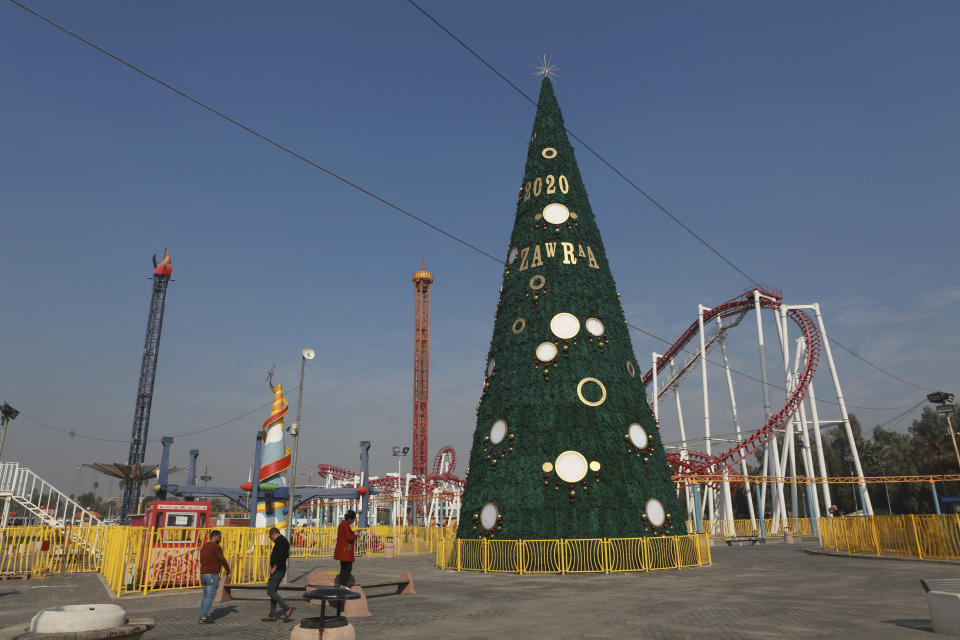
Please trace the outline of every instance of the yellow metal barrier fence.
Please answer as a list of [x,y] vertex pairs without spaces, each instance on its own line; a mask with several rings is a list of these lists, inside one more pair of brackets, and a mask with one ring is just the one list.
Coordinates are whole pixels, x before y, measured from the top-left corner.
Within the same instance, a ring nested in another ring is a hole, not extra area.
[[[709,533],[711,538],[725,539],[735,537],[758,537],[763,534],[767,537],[784,537],[784,531],[788,529],[795,536],[814,536],[812,524],[810,518],[765,518],[763,522],[763,527],[761,531],[760,519],[714,520],[702,520],[703,531]],[[694,534],[696,530],[696,526],[693,520],[686,521],[688,533]]]
[[655,538],[576,539],[558,540],[527,540],[443,539],[438,542],[435,556],[437,568],[470,571],[518,573],[599,573],[677,569],[710,565],[712,561],[707,533]]
[[54,573],[66,573],[98,571],[103,557],[104,527],[96,526],[72,526],[64,528],[42,525],[38,526],[8,527],[0,531],[0,575],[25,575],[33,576]]
[[960,514],[945,515],[916,515],[860,516],[832,518],[821,518],[819,522],[822,534],[822,548],[854,554],[960,560]]

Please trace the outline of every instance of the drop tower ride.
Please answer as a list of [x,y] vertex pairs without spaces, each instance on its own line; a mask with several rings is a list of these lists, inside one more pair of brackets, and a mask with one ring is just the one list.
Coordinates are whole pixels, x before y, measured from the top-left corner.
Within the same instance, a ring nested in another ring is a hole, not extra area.
[[166,295],[172,272],[172,264],[169,252],[165,250],[165,256],[159,264],[153,256],[154,269],[151,300],[146,332],[128,460],[123,481],[123,497],[120,514],[122,518],[138,511],[142,483],[144,479],[143,466],[146,448],[164,311]]

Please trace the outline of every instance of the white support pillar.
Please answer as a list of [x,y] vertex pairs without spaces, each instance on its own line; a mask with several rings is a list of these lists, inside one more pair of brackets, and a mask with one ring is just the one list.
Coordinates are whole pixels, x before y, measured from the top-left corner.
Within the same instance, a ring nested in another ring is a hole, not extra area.
[[[805,471],[809,485],[813,489],[815,473],[811,451],[807,417],[804,403],[799,404],[799,417],[798,426],[800,427],[803,445],[802,457]],[[802,337],[797,337],[796,357],[793,370],[793,388],[798,389],[800,364],[806,353],[806,340]],[[804,492],[808,499],[815,518],[818,518],[820,513],[819,502],[816,491]]]
[[[704,316],[704,311],[710,309],[698,303],[698,318],[701,371],[704,421],[705,447],[707,455],[712,455],[712,450],[709,405],[708,382],[705,339]],[[712,490],[707,492],[708,511],[712,520],[716,518],[715,510],[715,491]]]
[[[681,402],[679,396],[679,383],[676,379],[675,363],[672,358],[669,364],[671,373],[671,377],[674,381],[673,386],[674,395],[679,427],[681,436],[681,443],[680,458],[684,461],[688,459],[688,452],[686,435]],[[695,506],[690,499],[690,487],[688,483],[686,486],[686,496],[688,499],[686,503],[687,509],[687,520],[695,520],[694,512]],[[701,509],[701,513],[695,517],[702,519],[703,514]]]
[[823,449],[821,435],[821,429],[817,406],[815,398],[815,392],[812,380],[808,389],[808,399],[810,406],[812,423],[814,434],[814,438],[818,461],[819,474],[822,479],[821,484],[825,510],[827,511],[828,517],[832,516],[828,508],[833,504],[831,498],[829,485],[826,479],[828,475]]
[[[732,376],[725,344],[725,337],[721,335],[720,340],[720,344],[731,406],[732,416],[736,434],[736,440],[739,446],[742,440],[741,435],[741,428],[738,417],[734,390],[732,380]],[[756,527],[754,505],[750,482],[745,480],[745,488],[751,526]],[[741,457],[741,470],[744,476],[749,475],[746,459]],[[718,330],[723,331],[722,319],[718,316],[717,318]]]
[[823,341],[824,351],[827,358],[835,390],[851,452],[853,456],[856,472],[860,480],[860,485],[864,506],[865,515],[874,515],[872,504],[866,485],[858,452],[850,423],[848,414],[831,350],[829,341],[823,321],[819,303],[814,303],[813,306]]
[[[790,475],[793,480],[790,484],[791,498],[791,517],[797,519],[799,514],[798,495],[795,446],[796,440],[794,430],[795,415],[791,415],[785,427],[784,440],[784,457],[789,462]],[[779,334],[784,364],[785,396],[785,403],[789,400],[793,387],[789,361],[790,357],[788,337],[787,305],[781,305],[779,311]]]
[[[762,323],[760,299],[761,295],[758,290],[754,290],[754,300],[761,368],[761,376],[765,421],[769,421],[772,415],[769,395],[768,382]],[[777,440],[776,433],[768,442],[768,452],[772,453],[771,459],[775,476],[782,476],[781,466],[779,460]],[[776,481],[776,496],[777,500],[772,511],[773,517],[781,517],[785,510],[785,502],[782,481]],[[765,453],[765,460],[768,458]]]

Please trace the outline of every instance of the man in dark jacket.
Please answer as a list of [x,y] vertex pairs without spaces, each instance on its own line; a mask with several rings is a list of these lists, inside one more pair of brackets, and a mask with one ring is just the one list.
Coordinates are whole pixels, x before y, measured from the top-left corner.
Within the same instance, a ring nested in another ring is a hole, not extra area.
[[278,593],[278,587],[286,574],[286,563],[289,556],[290,544],[275,526],[269,530],[269,536],[274,544],[270,558],[270,576],[268,580],[266,592],[271,601],[270,614],[261,620],[265,622],[272,622],[277,620],[278,606],[283,615],[285,621],[289,621],[290,616],[294,609],[286,603]]

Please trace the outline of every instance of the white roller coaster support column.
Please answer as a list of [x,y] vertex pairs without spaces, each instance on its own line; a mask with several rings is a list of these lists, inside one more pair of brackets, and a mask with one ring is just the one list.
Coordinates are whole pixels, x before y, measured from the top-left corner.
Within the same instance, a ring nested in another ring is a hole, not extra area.
[[[722,333],[723,326],[722,320],[718,315],[717,320],[718,329],[721,333],[720,342],[722,356],[725,370],[728,389],[731,405],[732,417],[736,433],[736,438],[738,445],[741,441],[741,429],[737,412],[735,395],[732,381],[732,377],[725,345],[725,338]],[[745,489],[750,519],[752,527],[756,527],[754,505],[751,487],[749,481],[745,481]],[[741,469],[744,476],[749,475],[746,459],[741,457]]]
[[[809,425],[806,414],[805,406],[802,402],[799,406],[799,422],[803,444],[803,457],[804,469],[809,482],[809,486],[813,488],[815,473],[808,430]],[[797,388],[799,384],[799,371],[800,363],[806,349],[806,340],[802,337],[797,337],[796,359],[794,364],[793,379],[793,389]],[[810,504],[809,508],[812,512],[812,517],[819,518],[820,513],[819,502],[816,492],[813,490],[805,493]]]
[[822,338],[825,354],[827,358],[835,390],[851,452],[853,456],[856,471],[860,481],[859,485],[863,499],[865,513],[870,516],[874,515],[871,500],[865,484],[863,471],[849,419],[848,414],[831,350],[821,313],[819,303],[814,303],[813,306]]
[[[661,355],[653,351],[651,355],[652,365],[651,371],[652,373],[652,386],[653,390],[652,397],[652,403],[654,419],[659,426],[659,388],[657,367],[658,359]],[[690,491],[689,484],[683,482],[684,492],[686,500],[684,504],[688,512],[690,511]],[[681,483],[677,482],[677,491],[679,495]]]
[[[798,496],[796,464],[794,423],[796,414],[790,416],[785,426],[784,445],[784,457],[789,461],[790,474],[794,481],[790,483],[791,497],[791,517],[795,519],[799,517]],[[785,401],[788,401],[792,391],[792,376],[789,365],[789,344],[788,340],[787,305],[781,305],[779,319],[779,335],[784,363],[785,385]]]
[[[671,374],[671,380],[674,380],[673,388],[680,432],[681,436],[681,443],[680,458],[684,461],[688,459],[688,452],[682,408],[679,396],[679,382],[676,381],[675,370],[675,363],[672,358],[669,363]],[[687,520],[694,519],[695,504],[688,499],[686,504],[687,506]],[[701,505],[700,513],[696,516],[701,519],[703,518],[703,509]],[[689,484],[687,487],[687,498],[689,498]],[[653,370],[656,371],[656,365]]]
[[[762,389],[763,397],[765,421],[769,421],[771,414],[765,354],[760,301],[761,294],[758,290],[754,290],[754,299],[758,338],[758,345],[760,356]],[[778,477],[782,475],[779,459],[776,434],[770,439],[767,450],[773,454],[770,458],[774,467],[774,472]],[[783,490],[783,483],[778,481],[776,485],[777,493],[777,502],[773,511],[776,518],[776,512],[785,513],[785,502]],[[765,461],[767,457],[765,453]]]
[[[823,450],[821,437],[819,416],[815,398],[814,386],[811,380],[808,390],[808,399],[811,410],[811,416],[813,425],[814,437],[818,460],[819,475],[822,479],[828,477]],[[829,511],[829,507],[832,503],[829,486],[828,482],[824,479],[821,483],[824,505],[829,518],[833,515]]]
[[[710,309],[698,303],[698,316],[699,338],[703,404],[705,443],[705,448],[708,455],[712,455],[712,448],[710,422],[708,389],[705,333],[704,320],[704,311]],[[707,492],[708,511],[711,521],[717,519],[717,514],[715,510],[715,491],[711,490]]]

